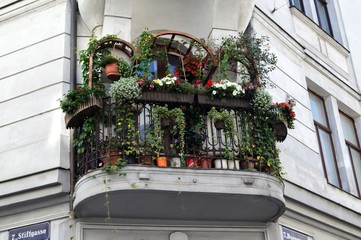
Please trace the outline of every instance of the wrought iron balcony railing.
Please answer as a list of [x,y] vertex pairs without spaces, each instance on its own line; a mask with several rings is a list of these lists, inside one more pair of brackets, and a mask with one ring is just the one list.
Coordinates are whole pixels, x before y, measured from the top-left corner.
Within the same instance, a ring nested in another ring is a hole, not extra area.
[[[275,170],[273,165],[267,164],[256,156],[252,156],[245,152],[245,138],[249,139],[249,123],[244,121],[244,116],[250,114],[246,102],[239,108],[232,106],[228,108],[226,103],[224,109],[232,120],[233,130],[227,129],[224,121],[216,121],[208,116],[212,105],[183,104],[170,101],[156,104],[151,100],[144,100],[134,104],[127,104],[118,105],[109,99],[103,99],[103,108],[94,116],[86,119],[82,128],[78,128],[75,132],[74,143],[76,151],[76,175],[79,177],[93,170],[107,165],[126,164],[166,167],[181,167],[203,169],[226,169],[230,170],[255,169],[260,171],[271,172]],[[170,111],[174,109],[183,109],[178,115],[183,115],[184,119],[180,124],[175,113],[169,118],[165,118],[160,108]],[[270,147],[275,149],[275,145]],[[255,148],[256,146],[248,146]]]

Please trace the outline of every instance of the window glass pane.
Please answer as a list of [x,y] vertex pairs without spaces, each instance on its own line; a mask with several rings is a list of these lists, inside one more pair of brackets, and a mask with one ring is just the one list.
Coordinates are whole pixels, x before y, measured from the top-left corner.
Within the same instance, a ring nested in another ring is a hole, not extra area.
[[360,152],[357,151],[351,148],[351,153],[354,166],[355,170],[356,178],[358,183],[359,189],[361,186],[361,159]]
[[328,34],[332,35],[332,32],[330,23],[328,14],[327,5],[324,1],[320,0],[316,0],[316,5],[318,17],[319,23],[321,28],[327,32]]
[[303,1],[304,0],[291,0],[291,6],[294,6],[301,11],[304,12]]
[[311,93],[308,94],[310,94],[311,112],[312,110],[313,119],[318,122],[327,127],[328,127],[325,110],[324,108],[323,101],[322,99]]
[[336,167],[335,162],[335,158],[332,149],[332,143],[330,134],[326,132],[321,129],[319,129],[319,134],[320,142],[322,150],[324,162],[326,170],[329,183],[330,183],[338,187],[340,187],[339,181],[338,180]]
[[341,113],[340,115],[341,119],[342,127],[345,139],[356,146],[358,146],[357,138],[354,126],[354,122],[348,117]]

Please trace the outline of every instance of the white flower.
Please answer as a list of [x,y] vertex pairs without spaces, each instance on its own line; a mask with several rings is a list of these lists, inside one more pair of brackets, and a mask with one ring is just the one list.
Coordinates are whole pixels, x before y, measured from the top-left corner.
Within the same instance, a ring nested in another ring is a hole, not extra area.
[[217,91],[216,93],[216,90],[213,90],[212,93],[212,95],[216,95]]
[[238,93],[235,89],[232,93],[233,97],[234,96],[238,95]]

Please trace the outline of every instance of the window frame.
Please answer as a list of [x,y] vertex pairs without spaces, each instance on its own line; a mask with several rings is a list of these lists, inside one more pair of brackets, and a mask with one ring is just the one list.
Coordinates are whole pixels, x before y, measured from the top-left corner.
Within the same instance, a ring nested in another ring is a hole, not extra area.
[[[304,5],[303,0],[289,0],[291,8],[292,7],[294,7],[301,11],[301,12],[305,14],[305,9]],[[299,4],[294,3],[296,2]]]
[[[329,123],[327,111],[325,103],[324,98],[319,95],[311,90],[307,91],[312,94],[316,97],[320,99],[322,102],[322,106],[325,112],[325,117],[327,125],[328,126],[325,126],[321,123],[315,120],[313,116],[312,117],[316,131],[319,148],[320,152],[323,169],[325,177],[328,183],[329,184],[333,186],[342,190],[343,190],[343,188],[341,178],[337,161],[336,153],[334,145],[333,137],[332,136],[332,132],[329,126]],[[328,174],[326,167],[326,161],[324,157],[324,149],[323,149],[321,144],[320,133],[319,134],[320,129],[328,134],[330,138],[331,152],[332,150],[333,159],[333,163],[335,167],[337,178],[338,186],[330,182]]]
[[357,178],[355,166],[353,158],[352,153],[351,151],[353,150],[359,153],[361,157],[361,150],[359,141],[356,128],[355,125],[354,119],[346,114],[340,110],[339,112],[345,117],[351,120],[353,125],[353,129],[356,137],[357,145],[359,146],[357,146],[354,144],[345,139],[345,143],[350,157],[353,173],[355,183],[359,199],[361,196],[360,183],[359,183]]
[[[334,38],[332,25],[331,23],[330,16],[327,4],[328,4],[327,1],[323,0],[314,0],[314,3],[317,16],[318,22],[319,27],[325,32],[333,38]],[[319,4],[322,4],[325,10],[326,10],[325,13],[327,24],[329,27],[329,31],[331,32],[326,31],[324,27],[325,22],[321,20],[320,13]]]

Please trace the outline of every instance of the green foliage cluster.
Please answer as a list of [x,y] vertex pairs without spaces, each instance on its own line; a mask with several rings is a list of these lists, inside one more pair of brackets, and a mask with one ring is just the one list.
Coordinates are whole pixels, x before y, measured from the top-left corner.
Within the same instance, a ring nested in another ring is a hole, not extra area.
[[77,111],[80,105],[88,101],[89,97],[90,94],[94,94],[94,96],[99,97],[101,97],[105,95],[105,89],[103,85],[102,85],[97,88],[91,89],[90,90],[88,86],[83,84],[84,85],[80,86],[73,90],[70,90],[60,101],[60,106],[63,112],[70,114],[72,114]]
[[241,74],[243,79],[248,82],[250,81],[257,86],[265,87],[270,85],[268,73],[274,70],[277,62],[277,56],[269,51],[268,38],[264,36],[260,37],[242,33],[240,33],[236,36],[229,36],[224,38],[221,45],[220,62],[220,77],[227,77],[226,73],[227,65],[231,71]]
[[138,85],[137,80],[135,77],[129,77],[125,78],[121,78],[113,83],[112,84],[109,91],[110,94],[117,102],[122,103],[127,103],[132,102],[139,97],[141,93],[141,89]]

